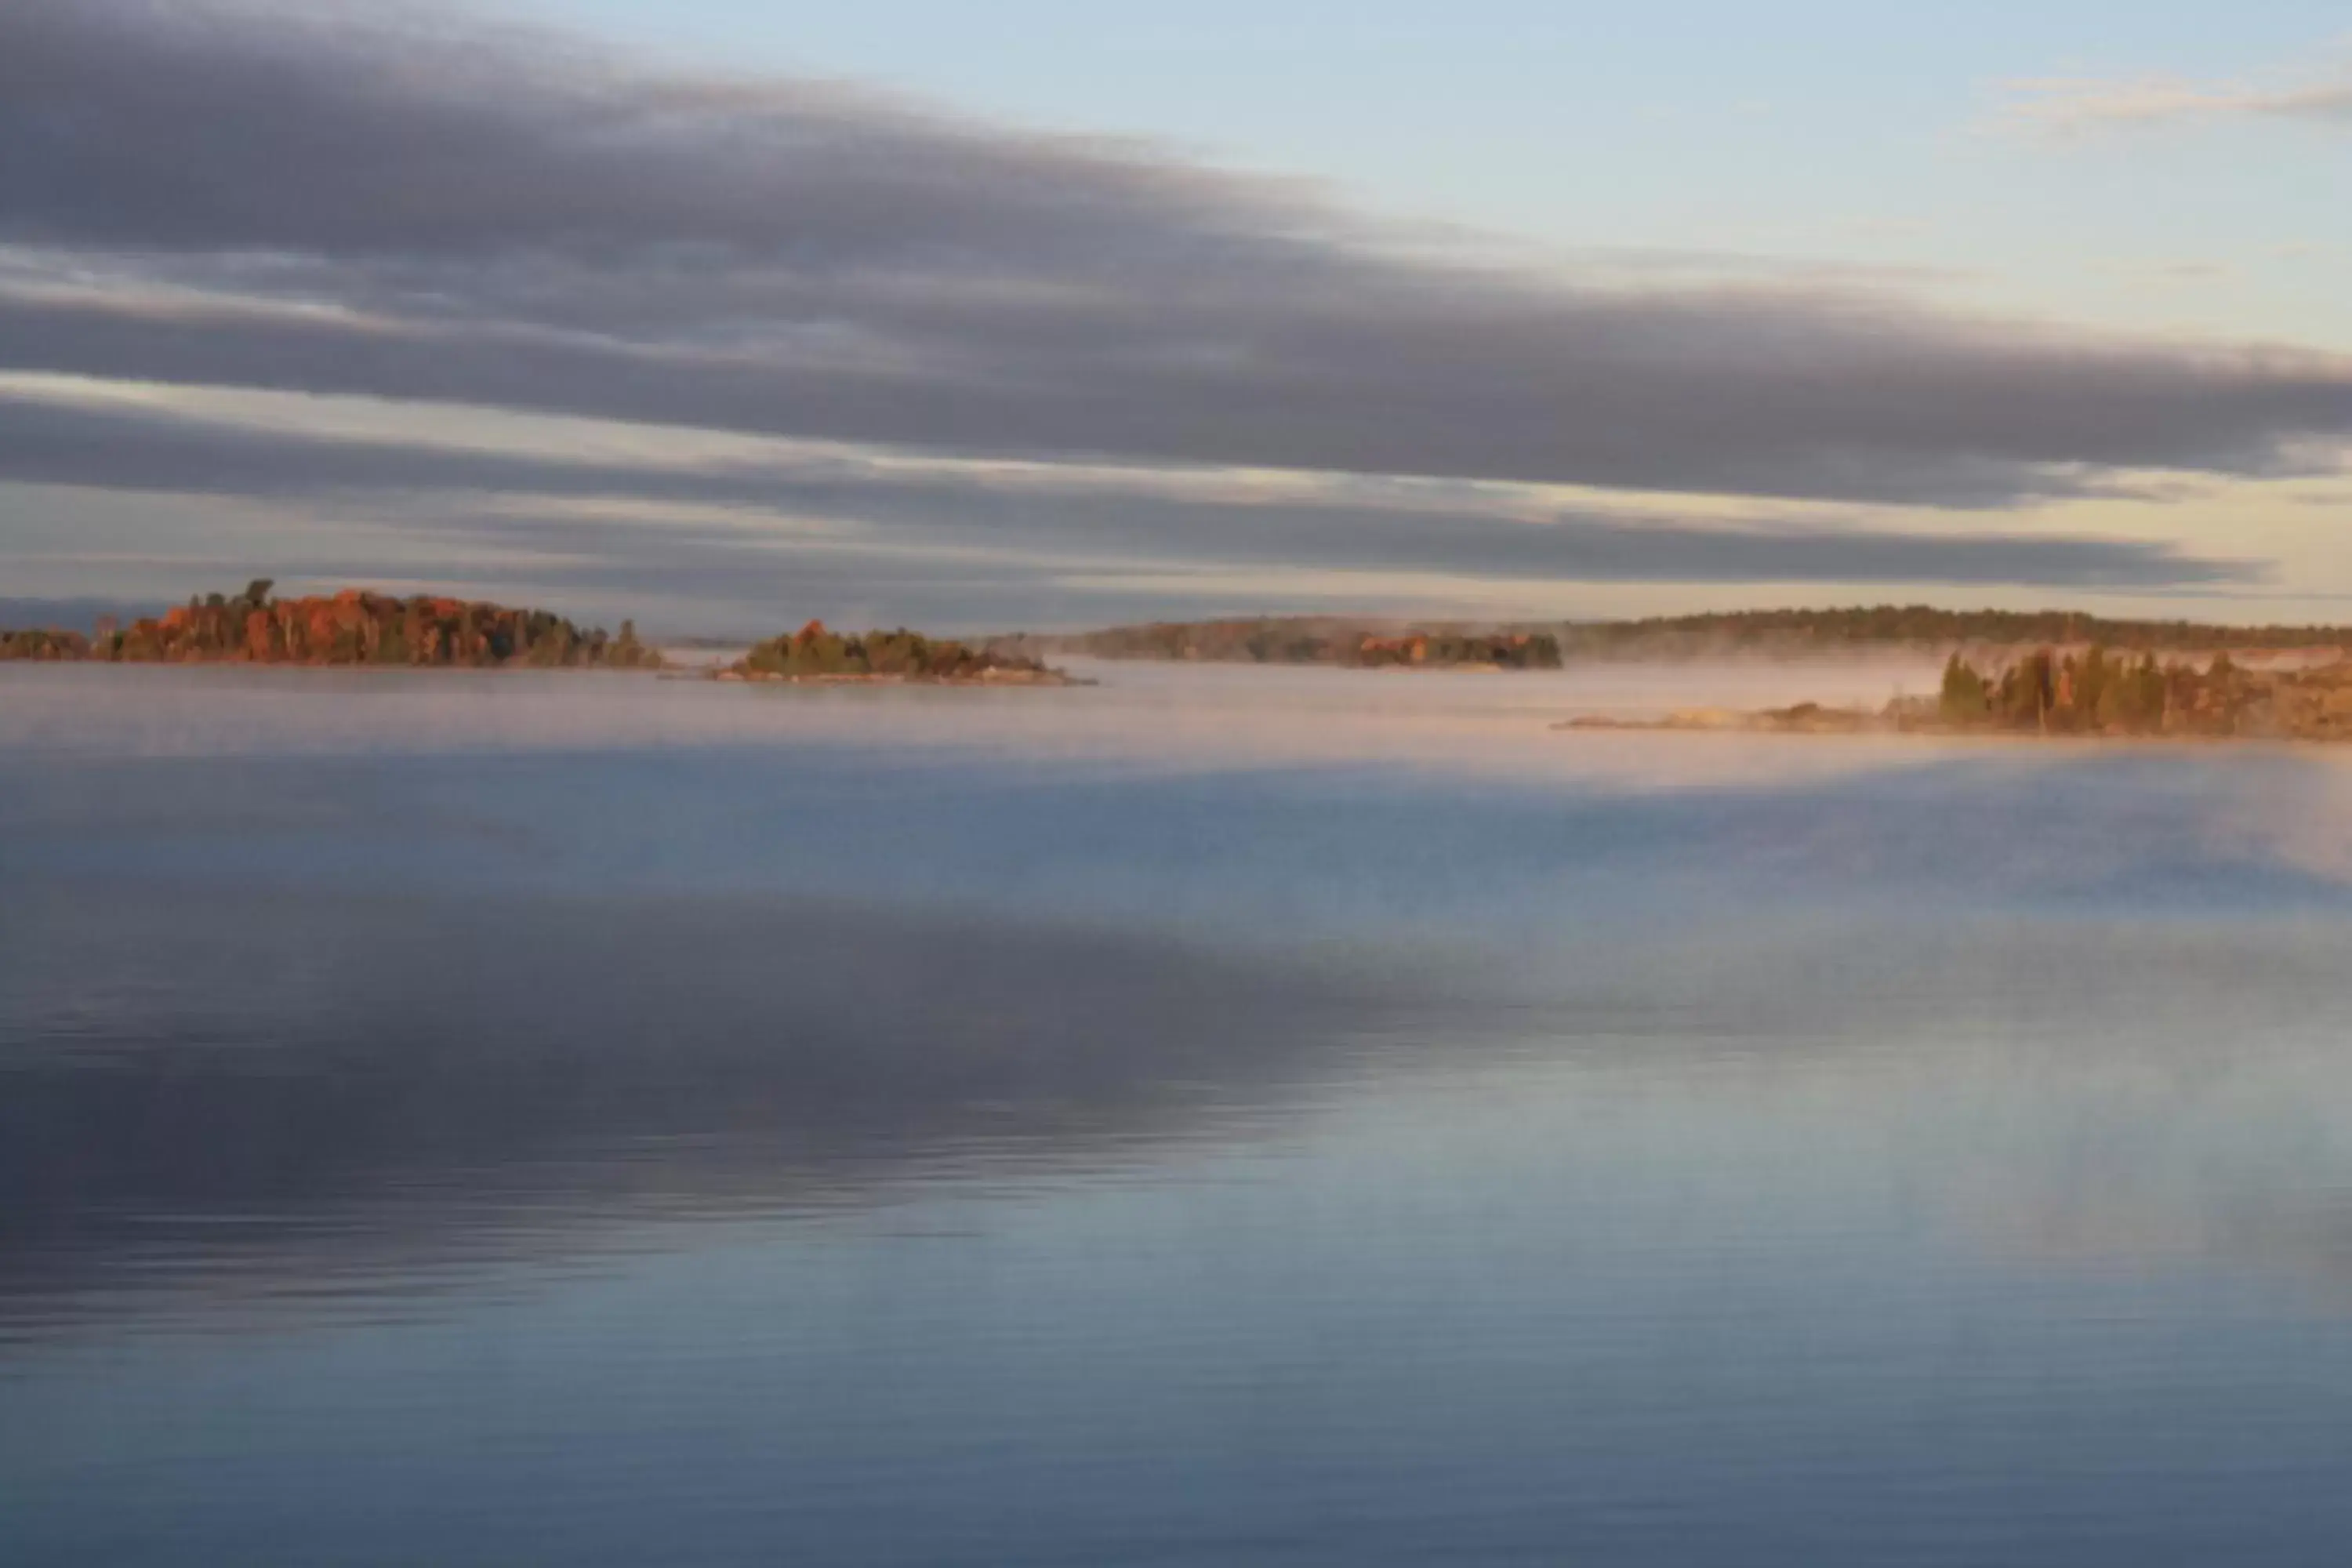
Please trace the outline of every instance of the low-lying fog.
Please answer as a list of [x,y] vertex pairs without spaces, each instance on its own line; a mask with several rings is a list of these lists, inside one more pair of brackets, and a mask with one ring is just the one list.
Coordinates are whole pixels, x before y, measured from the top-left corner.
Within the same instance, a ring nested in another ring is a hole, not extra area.
[[1582,666],[1559,672],[1415,672],[1065,660],[1064,667],[1097,686],[1037,689],[810,688],[743,689],[691,679],[567,672],[399,672],[88,667],[0,668],[0,747],[97,755],[194,755],[766,745],[803,742],[970,747],[1028,757],[1214,767],[1358,760],[1417,763],[1444,771],[1616,769],[1631,755],[1659,758],[1663,783],[1685,768],[1706,774],[1705,747],[1647,748],[1618,738],[1598,747],[1549,733],[1552,724],[1587,713],[1639,719],[1700,705],[1753,709],[1805,700],[1876,706],[1894,696],[1934,690],[1939,668],[1929,659],[1894,658],[1847,661]]
[[645,1563],[705,1542],[710,1562],[1122,1562],[1149,1517],[1159,1561],[1223,1564],[1278,1541],[1328,1543],[1294,1562],[1449,1561],[1475,1518],[1496,1561],[2084,1563],[2326,1558],[2352,1524],[2334,1488],[2352,1377],[2344,953],[2352,950],[2352,765],[2329,750],[1557,731],[1571,715],[1855,701],[1932,689],[1933,666],[1893,661],[1457,674],[1105,664],[1081,689],[788,689],[604,675],[0,668],[0,1494],[32,1560],[383,1562]]

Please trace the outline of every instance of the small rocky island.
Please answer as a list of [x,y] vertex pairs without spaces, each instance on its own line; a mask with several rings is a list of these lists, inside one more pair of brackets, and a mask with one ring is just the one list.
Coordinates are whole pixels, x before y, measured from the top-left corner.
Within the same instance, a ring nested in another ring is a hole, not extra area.
[[639,641],[633,623],[625,621],[617,636],[584,627],[550,612],[435,596],[394,597],[353,588],[325,596],[275,598],[272,581],[261,578],[233,598],[216,593],[124,627],[102,620],[90,635],[57,629],[0,630],[0,660],[137,664],[246,664],[337,667],[656,669],[663,665],[659,652]]
[[1937,696],[1896,699],[1881,710],[1831,708],[1815,703],[1750,712],[1713,710],[1685,711],[1644,722],[1596,717],[1572,720],[1559,728],[1806,733],[1985,734],[2041,738],[2154,738],[2352,742],[2352,658],[2331,649],[2324,662],[2242,663],[2224,650],[2205,660],[2159,658],[2154,651],[2118,657],[2096,646],[2079,650],[2041,649],[1981,665],[1956,653],[1948,661]]
[[905,628],[854,634],[836,633],[813,620],[797,631],[761,642],[732,664],[712,671],[719,680],[818,684],[967,684],[1057,686],[1077,684],[1069,676],[1025,655],[932,637]]

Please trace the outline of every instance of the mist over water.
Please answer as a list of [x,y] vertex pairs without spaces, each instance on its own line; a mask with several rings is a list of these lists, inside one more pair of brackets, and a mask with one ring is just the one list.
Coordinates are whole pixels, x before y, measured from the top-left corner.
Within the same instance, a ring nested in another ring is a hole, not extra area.
[[0,669],[0,1494],[14,1554],[37,1563],[2311,1563],[2352,1528],[2335,1478],[2352,1369],[2352,1093],[2341,1060],[2352,1005],[2352,772],[2326,752],[1557,731],[1571,714],[1885,698],[1933,686],[1932,667],[1897,663],[1473,676],[1105,666],[1076,691],[772,690],[621,678]]

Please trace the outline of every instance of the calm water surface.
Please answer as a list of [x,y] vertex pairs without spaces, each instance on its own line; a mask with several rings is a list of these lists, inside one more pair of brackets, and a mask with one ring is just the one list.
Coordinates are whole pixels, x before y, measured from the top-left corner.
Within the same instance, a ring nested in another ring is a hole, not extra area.
[[1808,674],[1726,669],[1491,678],[1113,667],[1099,688],[1065,692],[771,691],[596,677],[0,669],[0,1563],[457,1564],[2324,1563],[2352,1538],[2352,767],[2325,752],[1558,733],[1568,713],[1923,689],[1934,671],[1891,664]]

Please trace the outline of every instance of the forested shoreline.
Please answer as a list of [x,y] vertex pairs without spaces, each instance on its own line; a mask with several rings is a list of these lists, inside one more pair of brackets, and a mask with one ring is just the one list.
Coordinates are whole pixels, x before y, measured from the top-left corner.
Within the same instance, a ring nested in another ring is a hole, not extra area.
[[1083,655],[1098,658],[1381,668],[1557,669],[1563,664],[1559,637],[1549,631],[1402,626],[1317,618],[1268,618],[1149,624],[1076,634],[999,639],[993,647]]
[[633,622],[625,621],[618,634],[583,627],[551,612],[429,595],[401,598],[352,588],[328,596],[273,597],[271,580],[257,579],[235,597],[215,593],[123,626],[103,618],[89,634],[53,628],[0,630],[0,660],[140,664],[233,664],[409,668],[660,668],[661,654],[639,639]]
[[[1957,654],[1948,660],[1931,719],[1940,729],[2052,735],[2163,736],[2352,741],[2352,659],[2307,668],[2253,668],[2220,652],[2208,661],[2160,660],[2152,653],[2120,658],[2095,646],[2077,653],[2042,648],[1997,668],[1980,668]],[[1890,716],[1916,727],[1930,718],[1926,702],[1897,703]]]
[[2177,656],[2315,649],[2352,651],[2352,627],[2324,626],[2233,626],[2182,621],[2112,619],[2073,611],[1954,611],[1925,605],[1880,605],[1818,609],[1739,611],[1614,621],[1412,622],[1332,615],[1157,622],[1063,634],[1026,634],[993,644],[1026,652],[1073,654],[1103,658],[1353,666],[1412,665],[1438,668],[1471,665],[1547,669],[1574,662],[1671,662],[1728,657],[1796,658],[1884,652],[1941,654],[1953,651],[2088,647]]

